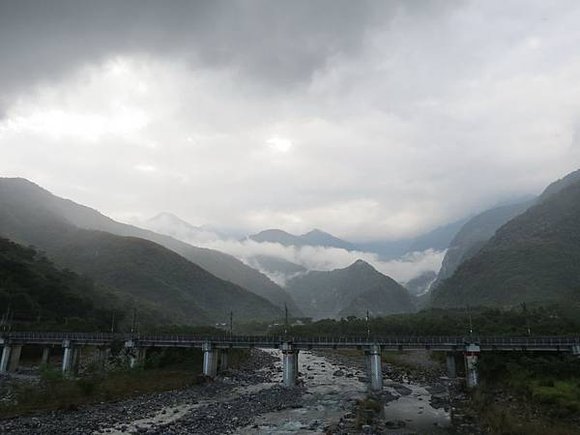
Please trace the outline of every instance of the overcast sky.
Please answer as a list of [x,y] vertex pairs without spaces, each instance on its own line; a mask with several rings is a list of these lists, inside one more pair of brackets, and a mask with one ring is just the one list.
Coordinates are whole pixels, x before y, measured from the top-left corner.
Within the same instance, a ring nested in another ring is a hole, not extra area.
[[351,240],[400,238],[417,234],[508,199],[538,192],[549,182],[580,166],[580,3],[576,0],[386,1],[317,0],[175,1],[0,0],[0,175],[28,177],[52,191],[125,221],[170,211],[191,222],[250,232],[275,227],[298,233],[317,227]]

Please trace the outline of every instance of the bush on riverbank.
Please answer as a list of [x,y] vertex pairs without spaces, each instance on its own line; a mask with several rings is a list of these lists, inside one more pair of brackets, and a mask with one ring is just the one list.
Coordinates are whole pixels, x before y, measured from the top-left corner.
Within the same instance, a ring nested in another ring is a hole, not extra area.
[[[11,381],[11,398],[0,403],[0,417],[8,417],[41,411],[74,409],[84,405],[128,398],[136,396],[189,387],[200,382],[200,375],[202,371],[203,353],[198,349],[161,349],[150,351],[143,365],[131,370],[125,365],[112,364],[111,369],[105,373],[95,366],[88,366],[79,378],[65,378],[57,367],[41,367],[39,381],[34,383]],[[249,357],[249,352],[242,350],[230,350],[228,357],[228,365],[234,368]]]
[[12,383],[12,399],[0,405],[0,416],[7,417],[48,410],[62,410],[75,409],[80,406],[95,403],[131,397],[139,395],[181,388],[197,383],[197,372],[181,370],[133,370],[122,372],[115,372],[100,376],[94,375],[73,379],[67,379],[61,376],[53,375],[49,378],[43,378],[38,384],[24,383]]
[[568,355],[502,354],[486,353],[479,363],[481,385],[473,396],[473,405],[478,411],[484,423],[494,432],[522,434],[569,434],[572,427],[580,422],[580,361]]
[[[467,336],[472,328],[475,335],[507,335],[511,336],[546,335],[576,335],[580,329],[580,306],[573,304],[564,306],[556,305],[548,307],[540,306],[535,307],[523,305],[521,307],[505,310],[484,307],[467,309],[433,309],[411,314],[400,314],[367,320],[363,318],[349,317],[338,320],[327,319],[288,328],[289,336],[366,336],[370,330],[370,336],[393,336],[397,335],[426,336],[444,335],[451,336]],[[284,327],[280,326],[269,330],[270,335],[283,335]]]

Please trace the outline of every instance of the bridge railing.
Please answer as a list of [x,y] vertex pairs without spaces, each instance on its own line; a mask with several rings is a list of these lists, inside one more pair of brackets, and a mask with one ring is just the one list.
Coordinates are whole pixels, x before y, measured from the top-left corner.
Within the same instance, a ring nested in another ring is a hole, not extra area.
[[375,344],[386,346],[418,347],[439,346],[463,346],[471,343],[493,348],[522,347],[537,347],[580,346],[580,336],[535,336],[531,337],[475,336],[364,336],[360,337],[332,336],[301,337],[297,336],[232,336],[228,335],[212,336],[190,335],[147,335],[120,333],[64,332],[40,332],[14,331],[7,332],[0,336],[5,339],[31,343],[56,342],[67,340],[89,343],[106,343],[132,340],[153,343],[201,345],[208,342],[222,345],[277,346],[285,342],[289,342],[303,346],[321,347],[334,346],[361,346]]

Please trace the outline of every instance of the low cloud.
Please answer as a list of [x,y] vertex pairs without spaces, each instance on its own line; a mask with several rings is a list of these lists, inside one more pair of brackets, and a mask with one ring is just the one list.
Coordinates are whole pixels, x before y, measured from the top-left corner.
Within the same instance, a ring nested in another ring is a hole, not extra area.
[[[251,266],[256,267],[259,263],[254,260],[255,257],[264,256],[269,256],[282,259],[304,267],[309,270],[317,270],[326,271],[348,267],[358,259],[366,261],[382,273],[389,276],[399,282],[403,283],[427,271],[433,271],[438,272],[442,263],[445,251],[437,251],[430,249],[425,251],[409,253],[397,259],[388,261],[381,261],[378,255],[373,253],[357,251],[349,251],[342,249],[317,246],[306,246],[302,247],[286,246],[276,243],[259,243],[252,240],[230,240],[216,240],[203,242],[195,241],[195,245],[217,250],[231,254]],[[286,277],[281,274],[274,274],[264,269],[260,270],[279,283],[284,284]]]

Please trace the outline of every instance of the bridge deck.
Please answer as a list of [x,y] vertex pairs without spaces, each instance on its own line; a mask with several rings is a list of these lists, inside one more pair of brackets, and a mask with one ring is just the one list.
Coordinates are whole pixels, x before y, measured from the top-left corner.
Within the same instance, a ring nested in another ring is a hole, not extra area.
[[63,341],[69,340],[77,345],[107,346],[117,342],[124,343],[132,341],[135,346],[152,347],[175,347],[184,348],[201,347],[207,342],[218,348],[280,348],[283,343],[291,342],[296,349],[353,348],[364,348],[377,343],[385,350],[421,350],[425,349],[446,351],[464,349],[467,344],[478,344],[482,351],[523,351],[569,351],[580,346],[580,336],[511,337],[491,336],[403,336],[381,337],[292,337],[270,336],[199,336],[177,335],[146,335],[124,334],[58,332],[57,332],[9,332],[0,337],[0,344],[7,342],[16,344],[37,345],[62,345]]

